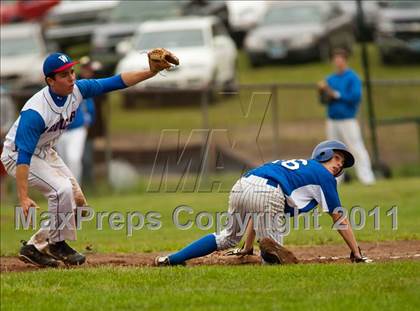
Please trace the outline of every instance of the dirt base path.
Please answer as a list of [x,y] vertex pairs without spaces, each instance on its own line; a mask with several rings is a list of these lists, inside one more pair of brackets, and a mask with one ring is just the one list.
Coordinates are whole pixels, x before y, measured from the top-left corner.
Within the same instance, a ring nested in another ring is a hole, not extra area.
[[[420,241],[386,241],[388,242],[366,243],[361,243],[360,245],[365,254],[376,262],[380,262],[398,260],[420,260]],[[348,259],[349,255],[348,248],[344,245],[322,245],[320,246],[291,246],[289,248],[296,256],[302,264],[313,263],[351,263]],[[87,254],[87,262],[82,266],[77,268],[105,266],[119,266],[136,267],[153,266],[154,259],[157,255],[161,255],[164,253],[133,253],[131,254]],[[220,265],[261,264],[261,258],[257,255],[249,255],[241,258],[234,256],[225,256],[223,252],[217,252],[208,256],[192,260],[188,262],[187,266],[206,265]],[[16,257],[0,257],[1,272],[12,272],[38,270],[42,269],[22,262]],[[60,268],[66,269],[64,265]]]

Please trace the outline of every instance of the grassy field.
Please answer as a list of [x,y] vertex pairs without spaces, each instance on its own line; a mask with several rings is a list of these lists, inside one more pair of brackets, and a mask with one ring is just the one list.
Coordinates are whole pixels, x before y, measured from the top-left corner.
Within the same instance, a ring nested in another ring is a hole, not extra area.
[[27,273],[7,274],[1,276],[1,310],[106,310],[344,310],[348,309],[369,310],[415,310],[420,303],[418,292],[420,285],[420,262],[399,262],[368,265],[311,265],[272,267],[266,266],[206,267],[187,268],[179,267],[162,269],[152,268],[127,269],[123,268],[106,268],[60,271],[53,270]]
[[[90,197],[89,202],[96,212],[95,218],[90,222],[84,223],[79,233],[79,240],[73,244],[82,251],[88,245],[96,252],[138,252],[169,251],[176,250],[192,240],[208,232],[214,232],[214,227],[206,231],[199,229],[195,223],[190,230],[181,230],[176,228],[172,220],[172,214],[175,208],[181,205],[186,205],[192,208],[194,212],[190,215],[185,212],[181,214],[180,222],[184,223],[190,220],[194,222],[197,214],[203,211],[210,212],[215,221],[215,213],[226,211],[227,205],[228,191],[231,187],[233,178],[222,179],[221,192],[210,192],[206,189],[202,192],[171,192],[146,193],[143,186],[139,188],[137,193],[130,193]],[[374,187],[364,187],[357,183],[341,186],[340,192],[343,206],[350,210],[354,206],[361,206],[366,211],[366,225],[363,229],[356,232],[357,239],[364,241],[413,239],[420,239],[420,234],[418,227],[420,220],[419,206],[420,198],[418,191],[419,178],[385,180],[378,182]],[[100,219],[98,212],[112,212],[121,211],[125,215],[130,212],[139,211],[144,215],[151,211],[159,212],[162,216],[160,220],[162,225],[160,230],[154,231],[145,227],[133,232],[132,236],[128,237],[126,225],[119,230],[110,230],[109,217],[103,217],[103,230],[95,230],[97,223]],[[320,224],[323,230],[303,230],[303,220],[301,220],[298,228],[292,227],[291,233],[285,240],[287,244],[299,245],[306,244],[319,244],[342,243],[341,237],[331,229],[331,218],[323,213],[320,218]],[[32,231],[14,229],[14,212],[11,204],[2,204],[1,215],[1,255],[14,255],[18,250],[18,241],[29,238]],[[386,216],[386,211],[394,206],[398,207],[398,227],[396,231],[392,229],[390,216]],[[377,206],[380,206],[380,230],[374,230],[373,221],[373,215],[368,217],[367,212]],[[46,207],[45,200],[38,200],[44,211]]]
[[[107,267],[62,270],[49,270],[1,274],[1,310],[197,310],[339,310],[343,309],[362,310],[416,310],[420,304],[420,261],[400,261],[365,265],[345,265],[341,264],[281,266],[211,266],[158,268],[127,268]],[[134,189],[123,193],[99,192],[88,196],[89,203],[97,213],[119,211],[125,214],[138,210],[143,215],[152,211],[160,213],[161,230],[153,231],[145,227],[128,236],[126,223],[120,230],[110,230],[108,215],[103,218],[103,230],[95,230],[99,217],[88,223],[84,223],[78,239],[71,245],[82,252],[105,253],[120,253],[174,251],[195,239],[215,229],[200,230],[195,223],[190,230],[178,230],[172,222],[172,213],[177,206],[186,205],[194,210],[193,214],[181,216],[181,222],[194,219],[199,212],[207,211],[214,215],[227,209],[228,191],[238,176],[222,176],[222,191],[211,192],[206,188],[199,192],[175,191],[147,192],[145,182]],[[373,217],[368,215],[365,228],[355,231],[358,241],[419,240],[420,206],[419,177],[379,181],[374,187],[364,187],[357,183],[342,185],[340,191],[343,205],[348,209],[359,205],[366,213],[376,207],[380,206],[380,230],[374,230]],[[113,94],[110,113],[112,133],[119,134],[136,132],[157,134],[162,128],[175,128],[187,131],[203,127],[199,108],[192,106],[122,110],[119,94]],[[269,66],[253,70],[242,52],[239,61],[239,83],[291,82],[316,82],[332,70],[327,63]],[[279,93],[280,104],[279,111],[281,122],[297,122],[290,135],[297,137],[314,131],[308,122],[324,120],[324,108],[317,103],[315,90],[284,90]],[[267,96],[261,93],[254,104],[257,112],[244,117],[250,95],[245,93],[237,97],[223,98],[209,108],[210,127],[227,128],[233,127],[249,136],[251,129],[261,121],[261,112],[267,105]],[[377,111],[380,117],[420,115],[417,89],[381,88],[374,93]],[[14,200],[9,197],[7,201],[2,201],[0,212],[0,255],[13,256],[18,253],[20,240],[27,240],[34,231],[14,228]],[[306,230],[293,228],[285,240],[286,245],[318,245],[343,243],[341,237],[331,229],[331,218],[324,214],[320,218],[321,230]],[[406,65],[383,67],[379,62],[375,48],[370,46],[372,76],[376,79],[402,79],[417,78],[419,66]],[[384,134],[386,146],[393,145],[392,139],[402,141],[415,153],[414,142],[396,131],[393,135]],[[397,205],[398,228],[393,231],[390,218],[385,212]],[[358,48],[350,64],[361,73]],[[46,210],[46,201],[35,194],[42,211]],[[177,183],[170,181],[170,190],[174,190]]]
[[[137,268],[103,267],[96,268],[8,273],[1,274],[1,310],[95,310],[99,308],[111,310],[284,310],[312,309],[317,310],[357,309],[366,310],[414,310],[420,303],[418,292],[420,288],[420,263],[416,261],[402,261],[365,265],[345,265],[341,264],[282,266],[278,267],[262,266],[211,266],[159,268]],[[207,232],[199,230],[195,225],[191,230],[179,230],[172,224],[171,215],[174,208],[182,204],[188,205],[194,209],[194,215],[184,215],[181,221],[192,220],[199,211],[217,212],[226,210],[227,193],[193,192],[147,193],[143,184],[134,192],[90,197],[90,204],[98,211],[157,211],[161,213],[162,228],[156,232],[146,229],[135,231],[132,237],[127,237],[125,228],[119,231],[110,230],[105,222],[103,231],[94,230],[94,223],[87,224],[79,234],[79,240],[71,245],[83,251],[88,244],[95,252],[136,252],[173,251]],[[369,216],[364,229],[356,232],[357,239],[365,241],[420,239],[418,228],[420,214],[418,210],[420,198],[418,191],[419,178],[383,180],[373,187],[364,187],[358,184],[343,185],[340,189],[343,205],[347,207],[358,205],[367,211],[379,205],[381,226],[379,231],[373,230],[373,219]],[[13,229],[13,202],[1,204],[1,255],[15,255],[18,249],[18,241],[29,237],[31,232]],[[330,217],[324,214],[320,220],[322,230],[294,230],[286,239],[286,244],[328,244],[343,243],[337,233],[332,231]],[[398,205],[398,230],[392,230],[390,218],[384,212],[394,205]],[[222,190],[228,190],[234,176],[222,178]],[[38,198],[38,202],[45,210],[45,204]]]

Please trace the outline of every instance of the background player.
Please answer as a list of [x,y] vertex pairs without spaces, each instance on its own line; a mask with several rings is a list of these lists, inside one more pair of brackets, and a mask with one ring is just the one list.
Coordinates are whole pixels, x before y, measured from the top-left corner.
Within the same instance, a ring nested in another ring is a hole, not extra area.
[[28,196],[28,185],[42,192],[47,199],[51,224],[49,228],[42,228],[32,236],[30,240],[20,249],[19,256],[22,260],[41,266],[58,266],[57,258],[66,264],[75,265],[84,263],[85,257],[70,247],[65,241],[76,239],[74,210],[78,207],[86,205],[86,201],[73,175],[53,149],[58,139],[72,121],[79,106],[83,99],[93,97],[108,92],[132,86],[155,75],[159,71],[170,67],[169,62],[160,60],[169,55],[169,60],[178,62],[177,58],[165,50],[157,48],[158,52],[156,56],[153,50],[148,53],[150,70],[126,72],[109,78],[88,80],[84,79],[76,81],[73,65],[77,64],[66,55],[61,53],[50,54],[44,61],[43,70],[47,86],[31,97],[22,109],[20,115],[8,133],[5,141],[1,159],[8,173],[16,178],[18,196],[21,207],[26,216],[31,207],[35,207],[36,203]]
[[[183,264],[188,259],[207,255],[217,250],[222,250],[236,246],[242,238],[242,234],[239,221],[246,224],[248,215],[263,215],[264,219],[253,217],[255,233],[260,243],[261,255],[266,262],[273,263],[287,263],[296,262],[295,257],[282,246],[282,229],[285,213],[293,214],[296,209],[298,213],[308,212],[313,209],[319,204],[323,210],[329,213],[335,223],[340,219],[341,214],[338,210],[341,206],[337,190],[336,177],[342,174],[344,169],[353,166],[354,158],[343,143],[338,141],[324,141],[315,147],[312,154],[312,159],[306,160],[302,159],[283,161],[279,160],[266,164],[250,171],[237,181],[230,192],[228,212],[233,220],[231,225],[219,234],[209,234],[194,242],[178,252],[170,255],[157,257],[155,263],[159,266]],[[338,229],[351,251],[351,260],[358,262],[366,262],[367,258],[363,257],[356,241],[351,226],[345,218],[341,223],[342,227]]]
[[343,141],[354,155],[356,160],[355,166],[357,177],[363,184],[370,185],[375,184],[375,177],[372,171],[369,155],[364,145],[359,124],[356,118],[360,104],[362,92],[362,84],[356,73],[348,67],[348,54],[346,50],[341,49],[337,49],[333,51],[332,61],[335,68],[335,72],[327,77],[325,81],[319,81],[318,86],[321,93],[321,101],[327,105],[327,120],[326,125],[327,139],[337,139]]

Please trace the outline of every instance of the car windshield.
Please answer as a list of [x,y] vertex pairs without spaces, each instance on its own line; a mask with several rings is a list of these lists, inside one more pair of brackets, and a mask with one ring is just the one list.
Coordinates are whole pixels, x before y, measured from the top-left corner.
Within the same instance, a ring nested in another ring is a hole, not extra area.
[[296,6],[284,7],[278,6],[280,7],[274,7],[269,10],[266,15],[262,22],[263,25],[283,24],[306,23],[320,23],[322,20],[321,11],[319,7],[313,6]]
[[147,32],[140,35],[138,42],[136,46],[140,49],[150,49],[158,47],[172,48],[185,47],[190,47],[205,46],[203,31],[199,29],[190,29],[188,30],[175,30],[171,31],[151,32]]
[[172,1],[121,1],[111,13],[110,17],[111,21],[118,22],[123,22],[144,21],[148,20],[157,19],[180,16],[181,14],[181,9],[182,1]]
[[32,37],[24,37],[8,38],[2,37],[1,42],[1,57],[16,56],[26,55],[31,54],[36,54],[40,52],[40,47],[35,37],[31,36]]

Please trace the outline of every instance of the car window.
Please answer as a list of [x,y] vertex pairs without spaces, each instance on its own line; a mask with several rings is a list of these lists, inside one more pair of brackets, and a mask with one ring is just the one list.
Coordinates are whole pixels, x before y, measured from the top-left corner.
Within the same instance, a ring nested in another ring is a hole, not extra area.
[[393,8],[400,8],[405,9],[416,8],[416,9],[420,8],[420,2],[418,1],[383,1],[386,3],[386,7]]
[[280,24],[306,23],[320,23],[322,20],[322,16],[320,8],[316,6],[276,6],[270,7],[262,22],[263,25]]
[[41,53],[41,48],[39,44],[34,36],[6,38],[3,36],[1,39],[1,57],[10,56],[16,56],[23,55]]
[[222,36],[228,36],[228,33],[225,27],[222,23],[216,23],[212,25],[212,33],[213,37]]
[[191,47],[204,46],[205,42],[203,32],[201,29],[190,29],[186,30],[181,30],[149,32],[141,34],[138,41],[136,45],[138,49],[149,49],[159,47],[169,48],[186,47]]
[[110,20],[116,22],[130,22],[141,21],[166,18],[170,17],[181,16],[182,10],[182,3],[185,1],[181,1],[121,1],[115,8],[111,13]]

